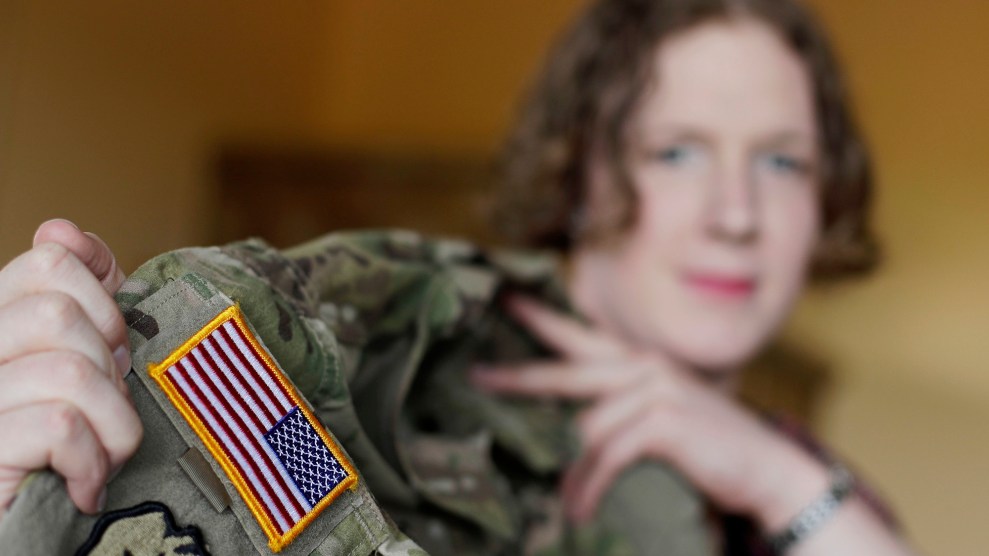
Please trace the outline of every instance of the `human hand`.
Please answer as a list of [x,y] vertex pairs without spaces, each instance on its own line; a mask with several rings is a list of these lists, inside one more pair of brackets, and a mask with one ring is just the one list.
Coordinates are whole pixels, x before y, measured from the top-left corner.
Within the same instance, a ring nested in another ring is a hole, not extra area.
[[0,446],[0,519],[13,499],[23,479],[33,470],[50,467],[65,478],[69,496],[82,511],[98,512],[105,501],[105,482],[135,451],[142,436],[142,425],[129,399],[123,376],[131,364],[124,320],[112,296],[125,279],[108,247],[95,235],[84,233],[67,220],[52,220],[42,224],[35,235],[33,248],[0,269]]
[[659,459],[672,465],[717,506],[726,511],[747,514],[757,519],[768,531],[779,527],[828,486],[826,468],[783,438],[725,393],[702,381],[661,354],[637,350],[618,337],[596,329],[525,298],[512,297],[507,306],[512,315],[562,357],[557,360],[475,370],[471,375],[476,385],[492,392],[529,396],[555,397],[589,402],[577,419],[582,442],[582,453],[565,474],[561,489],[569,516],[580,523],[591,518],[607,489],[625,468],[642,459]]

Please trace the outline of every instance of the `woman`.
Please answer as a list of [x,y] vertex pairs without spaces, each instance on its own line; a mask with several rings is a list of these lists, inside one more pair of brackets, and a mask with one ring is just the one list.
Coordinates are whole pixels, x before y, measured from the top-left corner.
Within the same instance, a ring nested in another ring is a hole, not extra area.
[[[776,332],[803,286],[807,271],[835,278],[870,268],[875,248],[866,221],[871,184],[868,159],[849,114],[841,79],[822,33],[799,4],[769,0],[627,1],[599,2],[580,20],[550,60],[508,147],[505,160],[507,185],[501,223],[528,245],[570,247],[569,294],[588,324],[563,317],[522,298],[511,303],[516,316],[562,355],[562,360],[474,372],[475,383],[494,392],[576,399],[589,402],[579,421],[585,451],[563,480],[562,492],[574,520],[587,520],[608,486],[623,468],[644,457],[670,462],[721,511],[747,516],[767,535],[780,531],[830,485],[827,467],[738,404],[734,397],[739,371]],[[794,547],[793,554],[900,553],[903,549],[878,516],[859,499],[852,499],[827,524]]]
[[[535,362],[519,367],[478,369],[472,376],[479,387],[500,393],[571,398],[588,402],[579,420],[584,450],[563,481],[561,491],[573,520],[588,520],[609,483],[630,463],[648,458],[668,462],[705,495],[720,513],[740,514],[789,554],[905,554],[907,548],[860,496],[845,496],[846,479],[739,405],[733,395],[740,368],[774,335],[803,285],[809,268],[832,276],[868,268],[874,249],[865,220],[870,188],[868,161],[846,109],[841,82],[821,33],[804,10],[792,2],[768,0],[682,1],[605,0],[591,7],[552,57],[506,153],[505,226],[529,245],[563,247],[570,255],[569,294],[584,320],[574,321],[521,297],[509,303],[516,317],[562,356],[559,361]],[[68,477],[72,497],[85,511],[97,509],[104,476],[132,452],[141,434],[115,385],[127,361],[113,362],[123,343],[122,324],[99,280],[111,291],[120,283],[107,248],[63,222],[44,224],[35,240],[40,245],[0,273],[0,330],[31,337],[0,345],[8,396],[0,402],[0,438],[8,447],[0,480],[0,507],[5,506],[25,470],[50,465]],[[68,389],[55,400],[40,397],[36,381],[63,380],[59,356],[99,378],[93,392]],[[755,551],[732,533],[729,520],[712,519],[712,531],[730,554]],[[41,305],[61,327],[16,332]],[[102,414],[89,399],[116,399]],[[42,359],[23,345],[43,345],[50,355]],[[50,278],[41,285],[29,279],[41,271]],[[817,520],[800,511],[809,506]]]

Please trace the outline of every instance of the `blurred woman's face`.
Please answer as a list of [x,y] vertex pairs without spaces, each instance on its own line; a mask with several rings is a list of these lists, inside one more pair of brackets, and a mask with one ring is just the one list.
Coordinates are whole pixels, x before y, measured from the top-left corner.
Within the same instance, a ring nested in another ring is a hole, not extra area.
[[[810,256],[819,234],[817,126],[811,84],[802,61],[764,23],[744,20],[712,21],[674,35],[661,44],[654,64],[655,81],[628,125],[627,167],[638,195],[636,224],[615,242],[583,244],[575,252],[574,297],[600,324],[644,348],[661,350],[688,365],[713,371],[737,368],[766,343],[788,313],[803,284]],[[590,161],[589,217],[597,210],[608,210],[610,179],[601,159]]]

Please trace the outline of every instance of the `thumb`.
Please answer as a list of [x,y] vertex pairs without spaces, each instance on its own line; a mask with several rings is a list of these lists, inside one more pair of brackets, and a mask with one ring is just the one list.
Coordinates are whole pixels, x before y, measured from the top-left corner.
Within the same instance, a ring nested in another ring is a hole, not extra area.
[[44,243],[57,243],[70,250],[94,275],[111,295],[117,291],[126,277],[122,270],[118,266],[114,255],[104,241],[94,234],[89,232],[83,232],[73,223],[64,219],[52,219],[41,224],[35,234],[33,242],[34,246]]

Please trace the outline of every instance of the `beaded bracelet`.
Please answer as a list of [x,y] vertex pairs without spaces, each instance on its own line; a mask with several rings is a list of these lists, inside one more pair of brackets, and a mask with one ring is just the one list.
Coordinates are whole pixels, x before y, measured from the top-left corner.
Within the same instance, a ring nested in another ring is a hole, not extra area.
[[769,538],[769,542],[776,553],[782,555],[796,544],[817,530],[830,519],[848,496],[854,489],[855,483],[853,475],[845,467],[838,463],[834,463],[829,467],[830,485],[828,490],[799,512],[796,517],[789,522],[785,529]]

